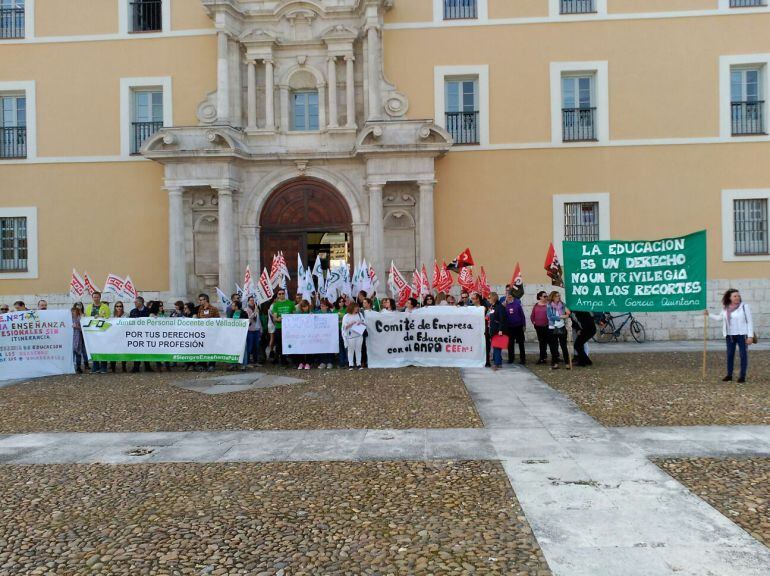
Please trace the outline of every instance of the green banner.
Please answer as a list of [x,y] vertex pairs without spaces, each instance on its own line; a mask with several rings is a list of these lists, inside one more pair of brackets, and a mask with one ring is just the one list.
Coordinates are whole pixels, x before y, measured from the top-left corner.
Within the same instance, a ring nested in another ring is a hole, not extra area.
[[91,356],[92,361],[136,361],[159,362],[209,362],[232,363],[239,363],[242,358],[238,355],[216,354],[116,354],[96,353]]
[[649,241],[623,241],[563,242],[566,302],[568,307],[573,310],[604,312],[648,311],[653,312],[705,310],[707,306],[706,298],[707,264],[706,230],[688,236]]

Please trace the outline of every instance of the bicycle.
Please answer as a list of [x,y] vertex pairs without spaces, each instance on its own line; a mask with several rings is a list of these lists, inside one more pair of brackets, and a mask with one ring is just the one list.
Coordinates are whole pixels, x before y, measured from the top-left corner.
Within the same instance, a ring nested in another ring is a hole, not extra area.
[[[596,343],[606,343],[612,341],[618,341],[624,327],[629,323],[629,330],[632,336],[637,343],[643,343],[646,338],[646,334],[644,326],[637,320],[633,316],[630,312],[613,316],[612,314],[607,312],[603,314],[600,318],[596,320],[597,327],[597,331],[593,338]],[[624,319],[620,325],[616,327],[615,320]]]

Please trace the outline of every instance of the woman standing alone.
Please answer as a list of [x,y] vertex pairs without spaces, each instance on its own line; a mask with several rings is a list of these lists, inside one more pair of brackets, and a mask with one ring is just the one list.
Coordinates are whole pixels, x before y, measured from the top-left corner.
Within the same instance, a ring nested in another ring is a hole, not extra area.
[[747,346],[754,342],[754,330],[751,312],[747,304],[743,303],[740,293],[737,289],[728,289],[722,297],[722,311],[718,314],[710,314],[704,309],[704,316],[709,316],[713,319],[722,321],[723,336],[726,340],[727,362],[727,375],[723,378],[724,382],[732,381],[733,376],[735,349],[738,348],[740,359],[740,375],[737,382],[742,384],[746,381],[748,362],[748,353]]

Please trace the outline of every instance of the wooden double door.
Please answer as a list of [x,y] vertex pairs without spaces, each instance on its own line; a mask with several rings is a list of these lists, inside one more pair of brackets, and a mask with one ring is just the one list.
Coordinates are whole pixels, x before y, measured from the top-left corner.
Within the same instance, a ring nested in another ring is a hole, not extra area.
[[[351,246],[352,217],[346,201],[338,191],[323,181],[306,178],[300,178],[285,183],[272,193],[263,207],[260,218],[260,241],[262,265],[269,268],[274,254],[283,251],[291,276],[289,290],[292,295],[296,291],[297,254],[301,254],[305,266],[312,266],[316,255],[328,252],[334,242],[339,253],[339,243],[347,241],[347,247]],[[352,259],[352,249],[347,249],[347,256]],[[328,258],[323,265],[328,268]]]

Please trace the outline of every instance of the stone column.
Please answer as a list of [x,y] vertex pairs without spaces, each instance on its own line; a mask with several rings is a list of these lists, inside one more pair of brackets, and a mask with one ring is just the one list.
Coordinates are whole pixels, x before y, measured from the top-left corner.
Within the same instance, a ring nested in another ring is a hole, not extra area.
[[355,113],[355,89],[354,66],[354,55],[349,55],[345,56],[346,68],[346,106],[347,114],[346,127],[351,128],[356,128]]
[[234,289],[236,261],[235,253],[234,230],[233,195],[233,189],[223,187],[218,189],[218,245],[219,267],[219,287],[226,293]]
[[367,33],[368,55],[368,84],[369,106],[369,119],[377,120],[382,118],[380,87],[380,71],[379,67],[380,57],[379,32],[376,26],[369,26]]
[[369,220],[370,242],[367,257],[374,267],[382,286],[384,286],[384,232],[383,209],[383,184],[379,183],[368,184],[369,192]]
[[419,182],[419,230],[420,244],[419,257],[420,261],[418,264],[424,264],[428,267],[432,266],[435,256],[435,235],[434,212],[434,198],[433,200],[435,182],[431,181]]
[[183,201],[183,188],[167,188],[169,203],[169,238],[168,242],[169,248],[169,290],[174,297],[187,298],[185,235],[185,225]]
[[253,60],[247,60],[247,130],[257,130],[257,106],[256,83],[256,62]]
[[275,128],[274,93],[274,65],[272,60],[266,58],[265,62],[266,82],[265,86],[266,96],[266,124],[265,128],[274,132]]
[[231,90],[230,125],[237,127],[243,126],[243,93],[240,48],[238,41],[234,39],[229,39],[229,58]]
[[317,88],[318,94],[319,130],[323,130],[327,128],[328,124],[327,124],[326,101],[327,100],[326,95],[326,85],[322,82]]
[[229,123],[230,117],[230,96],[229,89],[230,85],[229,76],[228,45],[228,39],[227,34],[223,31],[218,31],[217,35],[218,47],[217,72],[217,103],[218,121],[225,124]]
[[352,222],[352,229],[353,239],[352,244],[352,257],[355,262],[359,262],[362,258],[367,256],[365,243],[364,239],[367,231],[367,225],[359,222]]
[[290,132],[290,121],[289,123],[290,114],[289,91],[288,86],[280,86],[280,130],[283,132]]
[[337,91],[336,66],[336,56],[329,56],[327,60],[327,74],[328,90],[329,120],[328,124],[330,128],[338,128],[338,114]]

